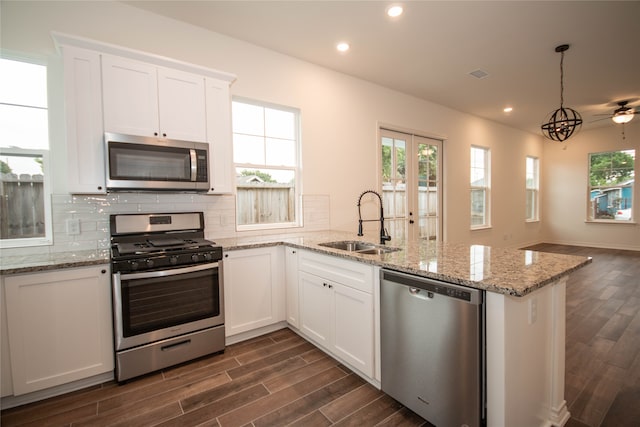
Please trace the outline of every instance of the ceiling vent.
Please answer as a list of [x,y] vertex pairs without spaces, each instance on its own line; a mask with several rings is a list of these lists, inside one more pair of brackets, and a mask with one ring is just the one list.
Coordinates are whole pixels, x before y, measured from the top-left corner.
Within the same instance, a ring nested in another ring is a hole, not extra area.
[[482,79],[488,76],[489,74],[486,72],[480,69],[476,69],[468,74],[478,79]]

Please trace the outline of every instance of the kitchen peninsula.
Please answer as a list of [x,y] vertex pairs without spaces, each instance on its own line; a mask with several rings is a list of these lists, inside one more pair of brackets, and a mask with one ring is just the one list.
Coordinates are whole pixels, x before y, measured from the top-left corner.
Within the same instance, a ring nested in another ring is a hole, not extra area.
[[[344,262],[367,271],[372,293],[372,370],[370,375],[352,364],[353,369],[375,385],[380,386],[379,291],[379,269],[384,268],[470,287],[486,291],[487,424],[491,426],[524,425],[562,425],[570,418],[564,399],[565,291],[566,279],[571,272],[588,264],[588,258],[474,245],[442,244],[426,241],[404,242],[393,240],[386,245],[399,250],[378,254],[365,254],[337,249],[321,245],[328,242],[347,241],[375,242],[369,235],[359,239],[354,233],[330,231],[268,236],[216,239],[216,243],[222,245],[227,257],[223,261],[223,276],[225,280],[225,300],[227,316],[227,342],[237,342],[248,336],[260,334],[261,328],[235,334],[233,327],[234,306],[226,300],[234,291],[235,282],[231,276],[233,262],[240,254],[249,254],[248,264],[238,264],[245,270],[257,270],[256,274],[263,274],[260,263],[252,264],[256,254],[267,252],[277,259],[270,279],[273,283],[295,281],[292,293],[290,282],[279,292],[272,292],[273,302],[284,314],[270,326],[279,328],[287,325],[305,336],[284,312],[292,304],[297,305],[298,270],[297,261],[302,253],[329,261]],[[86,258],[76,257],[77,265],[59,256],[60,263],[49,261],[23,266],[2,262],[2,279],[15,275],[86,266],[92,263],[105,265],[104,257],[90,254]]]

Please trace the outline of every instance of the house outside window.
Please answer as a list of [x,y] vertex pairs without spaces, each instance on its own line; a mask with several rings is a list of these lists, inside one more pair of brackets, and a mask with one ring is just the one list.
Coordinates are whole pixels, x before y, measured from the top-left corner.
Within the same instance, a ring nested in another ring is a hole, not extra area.
[[635,150],[622,150],[609,152],[589,153],[589,165],[588,210],[588,221],[611,221],[616,222],[631,221],[633,217],[633,199],[635,172]]
[[245,99],[234,99],[232,103],[234,160],[236,175],[236,208],[237,226],[239,230],[293,227],[301,226],[302,221],[300,197],[300,165],[299,110]]
[[490,227],[490,151],[488,148],[472,146],[470,153],[471,166],[470,170],[471,218],[471,229],[477,229]]
[[49,150],[47,88],[47,66],[2,57],[0,63],[0,247],[14,247],[52,244],[51,205],[49,174]]
[[526,161],[526,221],[539,221],[539,159],[535,157],[527,156]]

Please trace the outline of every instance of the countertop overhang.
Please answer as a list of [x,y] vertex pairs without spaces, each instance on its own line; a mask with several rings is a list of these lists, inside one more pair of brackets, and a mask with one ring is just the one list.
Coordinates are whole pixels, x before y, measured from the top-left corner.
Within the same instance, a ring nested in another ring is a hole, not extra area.
[[[361,241],[376,244],[378,240],[369,236],[357,237],[353,233],[337,231],[318,231],[313,232],[214,239],[227,251],[282,245],[309,250],[407,273],[512,296],[524,296],[557,280],[590,263],[592,258],[524,250],[464,244],[438,243],[427,240],[399,241],[393,240],[386,244],[399,250],[378,255],[350,252],[319,245],[323,243],[338,241]],[[36,259],[3,258],[0,273],[4,275],[26,273],[109,263],[108,250],[73,253],[58,253]]]

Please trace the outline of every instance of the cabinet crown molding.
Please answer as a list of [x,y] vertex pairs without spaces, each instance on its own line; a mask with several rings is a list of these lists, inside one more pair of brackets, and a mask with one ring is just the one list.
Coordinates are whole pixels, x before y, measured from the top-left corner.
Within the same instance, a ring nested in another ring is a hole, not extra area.
[[71,46],[100,52],[101,53],[110,54],[144,62],[160,66],[176,69],[209,77],[232,83],[236,80],[236,75],[229,73],[193,64],[158,55],[153,54],[121,46],[111,44],[73,35],[52,31],[51,35],[58,50],[65,46]]

